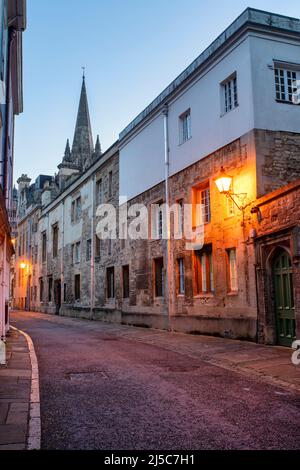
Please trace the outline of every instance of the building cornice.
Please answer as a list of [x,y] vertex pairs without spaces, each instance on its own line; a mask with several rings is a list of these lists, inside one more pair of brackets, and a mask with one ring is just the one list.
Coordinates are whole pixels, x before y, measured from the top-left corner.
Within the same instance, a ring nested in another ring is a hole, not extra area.
[[293,36],[300,39],[300,20],[251,8],[247,8],[224,32],[220,35],[166,88],[120,133],[119,138],[122,147],[124,141],[128,138],[146,121],[155,115],[177,93],[188,83],[194,79],[206,67],[236,41],[239,37],[247,32],[252,31],[266,32],[271,34],[280,33],[289,36]]

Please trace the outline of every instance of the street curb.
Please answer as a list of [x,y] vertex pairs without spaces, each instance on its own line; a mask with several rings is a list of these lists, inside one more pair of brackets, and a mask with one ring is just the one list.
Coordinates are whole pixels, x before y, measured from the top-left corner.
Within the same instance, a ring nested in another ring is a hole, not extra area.
[[27,450],[41,450],[41,424],[40,403],[39,380],[38,362],[34,347],[33,342],[31,338],[28,334],[17,328],[10,326],[12,329],[17,331],[24,336],[26,340],[28,345],[30,358],[31,362],[32,371],[31,378],[31,390],[30,397],[29,418],[28,433],[27,442]]

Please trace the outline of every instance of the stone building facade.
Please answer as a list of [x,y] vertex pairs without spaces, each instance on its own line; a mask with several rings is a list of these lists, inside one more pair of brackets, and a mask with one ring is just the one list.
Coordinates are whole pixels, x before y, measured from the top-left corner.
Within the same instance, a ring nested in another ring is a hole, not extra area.
[[[296,104],[297,92],[293,80],[300,75],[300,20],[248,9],[131,123],[120,133],[119,140],[102,155],[98,138],[94,149],[84,79],[72,149],[68,142],[57,177],[42,177],[32,186],[24,174],[19,181],[19,216],[16,273],[15,303],[17,307],[58,314],[201,334],[210,334],[289,346],[300,334],[300,301],[299,256],[300,106]],[[97,208],[103,203],[112,205],[120,222],[114,239],[98,239],[98,223],[102,220]],[[181,237],[175,236],[184,223],[189,206],[192,229],[202,229],[204,238],[201,245],[189,247],[190,238],[185,234]],[[147,236],[134,239],[128,235],[130,223],[140,216],[144,207],[148,211]],[[172,208],[169,238],[162,237],[166,226],[163,209],[165,202]],[[220,192],[215,181],[225,172],[232,184],[226,193]],[[123,218],[124,200],[126,196],[128,214]],[[195,211],[201,204],[200,223]]]
[[0,347],[9,329],[9,317],[11,296],[11,260],[14,253],[14,243],[16,218],[13,179],[14,146],[15,126],[15,116],[23,112],[23,83],[22,68],[23,56],[22,47],[23,33],[26,28],[26,0],[1,0],[0,5],[0,124]]

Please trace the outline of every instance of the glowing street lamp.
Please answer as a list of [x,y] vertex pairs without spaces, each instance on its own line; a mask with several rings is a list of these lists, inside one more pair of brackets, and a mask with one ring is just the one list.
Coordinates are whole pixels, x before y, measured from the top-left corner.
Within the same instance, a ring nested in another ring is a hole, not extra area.
[[232,185],[232,180],[233,178],[225,173],[225,171],[223,167],[221,167],[220,173],[218,177],[216,178],[215,182],[218,189],[220,193],[226,195],[226,197],[231,199],[237,208],[244,213],[245,209],[251,204],[240,204],[241,201],[245,201],[246,197],[247,197],[247,193],[237,193],[239,194],[234,193],[231,189]]
[[224,169],[222,166],[221,168],[219,177],[215,180],[216,185],[220,193],[223,194],[229,195],[231,186],[232,184],[232,177],[226,174]]
[[21,262],[20,265],[20,269],[25,270],[27,266],[25,262]]

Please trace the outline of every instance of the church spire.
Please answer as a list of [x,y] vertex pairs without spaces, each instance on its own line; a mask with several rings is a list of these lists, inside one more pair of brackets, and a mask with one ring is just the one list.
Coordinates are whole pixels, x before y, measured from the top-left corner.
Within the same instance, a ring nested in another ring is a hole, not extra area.
[[62,160],[66,161],[70,161],[71,159],[71,152],[69,143],[69,139],[67,139],[66,148],[65,147],[64,159]]
[[83,74],[82,80],[82,84],[81,93],[77,118],[72,149],[72,160],[77,163],[78,167],[82,169],[84,168],[87,161],[91,156],[93,152],[93,142],[90,119],[87,96],[85,80],[85,74]]
[[102,153],[101,146],[100,142],[99,135],[97,135],[97,138],[95,146],[95,157],[100,157]]

